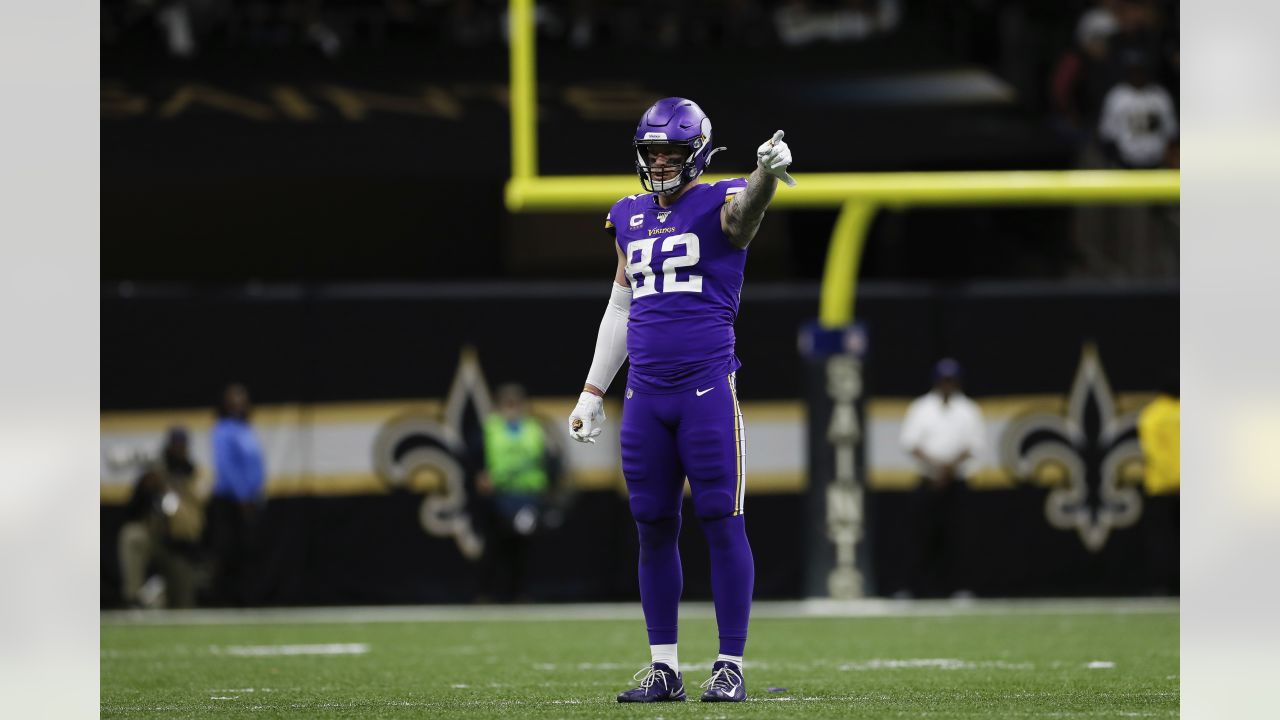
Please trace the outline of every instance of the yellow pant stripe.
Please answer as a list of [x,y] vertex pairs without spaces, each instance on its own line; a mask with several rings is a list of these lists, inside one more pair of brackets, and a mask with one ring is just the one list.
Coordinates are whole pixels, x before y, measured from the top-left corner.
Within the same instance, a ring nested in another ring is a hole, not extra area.
[[731,373],[728,377],[728,381],[734,405],[736,468],[736,482],[734,515],[740,515],[744,512],[745,496],[745,429],[743,425],[743,417],[736,393],[736,387],[735,374]]

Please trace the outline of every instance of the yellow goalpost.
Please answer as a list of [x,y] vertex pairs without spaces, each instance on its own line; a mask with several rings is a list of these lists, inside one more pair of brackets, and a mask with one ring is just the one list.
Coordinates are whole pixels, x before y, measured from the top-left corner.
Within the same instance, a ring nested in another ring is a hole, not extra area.
[[[828,250],[822,283],[819,318],[824,327],[839,327],[852,322],[858,267],[867,230],[880,207],[895,209],[920,206],[1111,204],[1179,201],[1180,173],[1176,170],[1066,170],[1044,171],[861,173],[793,173],[799,186],[779,189],[772,205],[781,208],[840,209]],[[635,175],[610,175],[540,176],[537,169],[536,58],[532,0],[509,0],[512,175],[505,187],[505,204],[510,212],[563,211],[602,211],[620,197],[637,192]],[[707,175],[712,182],[732,175]]]

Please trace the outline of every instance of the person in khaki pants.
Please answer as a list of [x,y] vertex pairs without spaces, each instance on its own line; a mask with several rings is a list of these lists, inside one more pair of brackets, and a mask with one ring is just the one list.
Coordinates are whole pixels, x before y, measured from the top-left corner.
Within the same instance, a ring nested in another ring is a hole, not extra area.
[[204,505],[196,493],[195,468],[189,456],[187,431],[182,428],[172,428],[167,435],[161,456],[150,465],[137,481],[129,505],[129,521],[122,527],[118,537],[123,601],[132,608],[145,606],[140,592],[147,577],[148,567],[154,562],[165,581],[165,594],[170,607],[193,607],[195,603],[195,566],[204,525]]

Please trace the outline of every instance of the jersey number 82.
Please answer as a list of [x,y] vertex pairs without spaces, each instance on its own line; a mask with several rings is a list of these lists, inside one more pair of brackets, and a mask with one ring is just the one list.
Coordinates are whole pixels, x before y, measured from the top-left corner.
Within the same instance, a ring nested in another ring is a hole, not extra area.
[[[662,238],[661,252],[668,253],[682,244],[685,248],[685,255],[668,257],[662,264],[663,283],[661,292],[702,292],[702,276],[690,273],[687,279],[678,279],[677,271],[696,265],[700,258],[699,238],[693,232]],[[660,238],[648,238],[629,242],[626,249],[628,263],[625,270],[633,287],[633,299],[659,292],[655,282],[655,272],[651,265],[653,259],[654,245]]]

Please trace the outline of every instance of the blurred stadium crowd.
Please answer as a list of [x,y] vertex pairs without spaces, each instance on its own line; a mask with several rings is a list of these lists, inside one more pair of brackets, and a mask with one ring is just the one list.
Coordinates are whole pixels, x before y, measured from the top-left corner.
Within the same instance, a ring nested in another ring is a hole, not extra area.
[[[911,23],[945,26],[950,50],[962,58],[990,67],[1014,84],[1031,103],[1051,108],[1066,130],[1076,131],[1093,126],[1111,88],[1132,78],[1134,66],[1142,66],[1148,81],[1166,90],[1176,102],[1179,70],[1179,4],[1170,0],[1092,0],[1056,3],[1023,2],[1016,0],[714,0],[692,3],[673,0],[605,2],[601,0],[551,0],[535,4],[539,45],[587,51],[606,46],[645,50],[669,50],[693,46],[736,51],[860,43],[896,33]],[[505,45],[507,3],[502,0],[103,0],[100,34],[104,48],[154,43],[176,58],[192,58],[208,47],[307,49],[337,60],[346,52],[400,44],[499,49]]]
[[[104,3],[103,42],[118,42],[145,26],[158,35],[175,57],[191,57],[204,45],[220,43],[273,46],[308,46],[334,58],[346,47],[377,46],[399,42],[432,42],[458,47],[500,47],[505,40],[507,3],[500,0],[182,0],[167,2],[145,0],[119,0]],[[536,3],[537,31],[541,42],[584,50],[610,43],[633,48],[674,48],[690,42],[730,49],[784,45],[799,46],[822,42],[854,42],[897,29],[901,18],[902,0],[846,0],[839,2],[732,0],[686,3],[675,0],[604,2],[600,0],[556,0]]]
[[[744,110],[731,87],[702,89],[696,76],[703,64],[755,64],[782,81],[774,114],[803,140],[797,171],[928,170],[1178,167],[1179,10],[1170,0],[1102,0],[1047,3],[1000,0],[713,0],[706,3],[558,0],[535,4],[549,117],[578,112],[570,92],[597,93],[602,103],[647,105],[653,92],[681,90],[718,109],[718,134],[731,148],[744,146]],[[477,114],[505,109],[475,98],[504,98],[506,1],[500,0],[106,0],[101,7],[104,79],[155,86],[151,108],[168,108],[182,92],[160,88],[164,82],[203,82],[252,100],[255,82],[296,82],[299,73],[404,94],[425,80],[469,121],[447,131],[477,135],[496,132],[502,117],[473,122]],[[864,270],[868,277],[1175,277],[1177,265],[1177,208],[1007,209],[886,213],[873,228]],[[560,146],[567,132],[594,146],[632,115],[628,109],[604,123],[589,115],[565,118],[561,132],[542,137],[542,172],[626,172],[624,149],[610,166]],[[781,241],[792,257],[765,267],[790,268],[774,279],[817,278],[824,253],[821,244]],[[784,220],[788,237],[826,238],[835,219],[832,212],[792,212]],[[505,172],[505,151],[453,158],[496,183]],[[557,251],[553,237],[540,244],[564,276],[581,276],[573,247]],[[465,276],[503,274],[489,261],[493,248],[454,269]],[[112,174],[138,175],[141,148],[106,160]],[[343,128],[325,171],[336,176],[339,156],[359,128]],[[540,232],[531,218],[520,227],[488,228],[479,233]],[[948,235],[955,241],[943,247],[920,245],[920,238]],[[389,167],[394,160],[383,151],[364,154]],[[511,256],[508,272],[535,272]],[[300,86],[301,99],[314,105],[315,92]],[[417,161],[402,153],[401,176]],[[440,85],[451,74],[472,85]],[[365,265],[348,259],[336,264],[349,270]],[[156,162],[179,155],[157,148]],[[196,174],[204,163],[179,159]],[[302,139],[274,143],[283,152]],[[277,159],[274,166],[301,165],[294,159]],[[222,152],[218,166],[235,155]],[[245,158],[266,157],[246,149]]]

